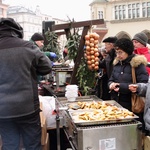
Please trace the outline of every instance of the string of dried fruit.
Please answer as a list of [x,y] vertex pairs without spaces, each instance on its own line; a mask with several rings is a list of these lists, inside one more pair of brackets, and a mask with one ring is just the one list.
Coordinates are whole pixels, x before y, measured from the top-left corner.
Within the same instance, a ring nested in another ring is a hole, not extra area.
[[85,55],[87,62],[87,63],[89,70],[94,70],[92,71],[100,69],[99,68],[99,55],[98,46],[99,40],[99,36],[98,34],[94,32],[95,33],[90,33],[86,35],[85,36],[85,47],[86,45],[85,51]]

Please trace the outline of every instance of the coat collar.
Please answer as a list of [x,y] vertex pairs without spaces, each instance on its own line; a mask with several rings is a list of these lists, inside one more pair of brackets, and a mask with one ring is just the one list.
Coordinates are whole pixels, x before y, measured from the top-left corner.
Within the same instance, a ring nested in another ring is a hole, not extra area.
[[147,61],[146,57],[142,55],[137,55],[133,54],[128,57],[128,58],[121,62],[116,58],[115,59],[113,62],[113,65],[116,65],[120,63],[122,64],[127,63],[131,63],[129,64],[133,67],[137,67],[141,64],[142,64],[146,66],[148,62]]

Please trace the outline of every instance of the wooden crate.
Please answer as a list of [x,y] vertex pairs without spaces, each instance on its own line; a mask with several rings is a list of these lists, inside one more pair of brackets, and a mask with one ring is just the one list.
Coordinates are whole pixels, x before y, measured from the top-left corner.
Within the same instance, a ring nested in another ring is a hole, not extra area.
[[145,136],[144,143],[144,150],[150,150],[150,136]]

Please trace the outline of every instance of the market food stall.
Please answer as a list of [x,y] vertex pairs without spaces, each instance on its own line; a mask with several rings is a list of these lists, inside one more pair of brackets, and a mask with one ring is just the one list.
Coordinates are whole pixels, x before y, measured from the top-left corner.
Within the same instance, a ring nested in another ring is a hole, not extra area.
[[[74,150],[136,150],[142,150],[142,135],[141,128],[142,124],[136,120],[137,116],[131,112],[123,108],[117,103],[109,100],[105,101],[96,97],[95,95],[83,96],[79,96],[74,102],[68,101],[65,95],[65,85],[62,85],[66,79],[66,77],[64,81],[64,78],[70,70],[65,70],[62,68],[55,68],[56,76],[55,80],[57,84],[55,88],[60,90],[59,92],[54,90],[51,94],[51,96],[55,96],[56,100],[56,111],[55,134],[57,137],[57,150],[63,149],[60,142],[62,142],[62,129],[66,136],[69,143],[69,147],[67,148],[72,148]],[[97,61],[94,61],[91,59],[87,59],[89,55],[93,57],[98,57],[97,52],[97,40],[95,39],[94,45],[93,45],[87,49],[88,48],[84,49],[84,46],[87,45],[85,38],[89,30],[92,25],[102,24],[105,22],[102,20],[93,20],[89,21],[81,22],[76,22],[69,24],[64,24],[52,26],[52,31],[64,29],[66,34],[70,32],[70,28],[79,27],[83,27],[83,30],[79,46],[79,50],[76,58],[74,67],[71,71],[69,84],[77,84],[78,82],[76,77],[82,58],[85,57],[90,71],[93,72],[95,71],[95,65],[98,65]],[[51,88],[50,85],[44,85],[45,89],[49,90]],[[88,34],[91,40],[93,40],[93,34]],[[90,67],[89,60],[90,60],[92,64],[92,68]],[[64,92],[61,91],[63,86]],[[94,46],[94,54],[92,51]],[[86,76],[90,76],[88,73]],[[86,52],[86,57],[84,56]]]
[[104,101],[94,96],[82,97],[82,96],[77,98],[75,102],[69,102],[64,98],[59,98],[55,101],[57,101],[57,108],[59,112],[59,106],[62,110],[62,107],[68,107],[68,109],[60,112],[60,116],[63,116],[64,120],[64,124],[63,127],[66,134],[71,145],[72,145],[72,149],[77,150],[107,150],[111,149],[116,150],[130,150],[134,149],[138,150],[142,150],[142,133],[140,129],[142,124],[136,120],[137,116],[131,112],[123,108],[117,103],[114,101]]

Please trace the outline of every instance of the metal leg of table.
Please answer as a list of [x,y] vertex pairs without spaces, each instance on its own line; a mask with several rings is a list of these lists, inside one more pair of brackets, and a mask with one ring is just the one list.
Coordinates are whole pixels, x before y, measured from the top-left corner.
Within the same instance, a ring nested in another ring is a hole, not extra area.
[[56,116],[56,125],[57,139],[57,150],[60,150],[60,119],[58,113]]

